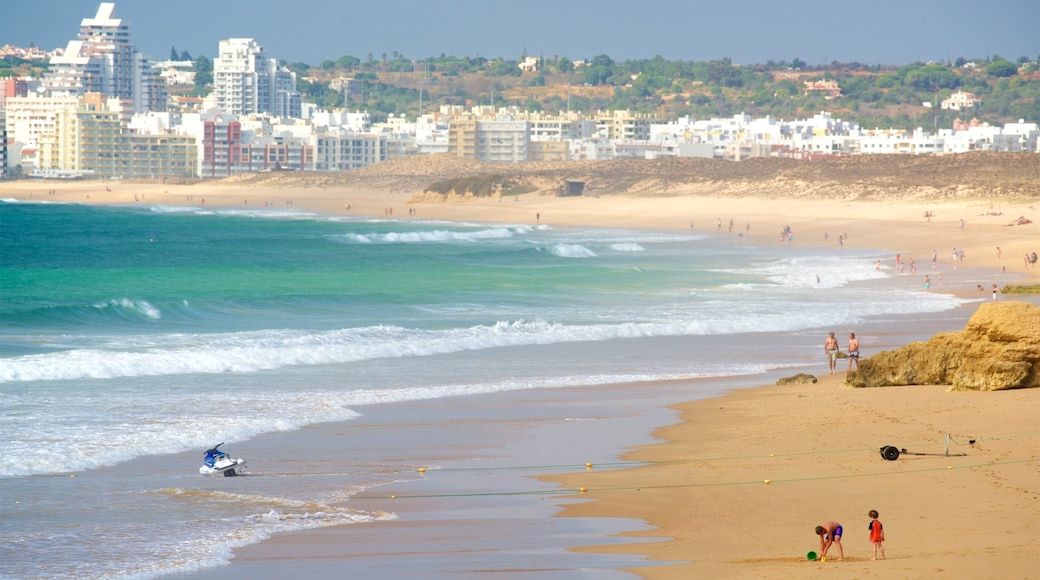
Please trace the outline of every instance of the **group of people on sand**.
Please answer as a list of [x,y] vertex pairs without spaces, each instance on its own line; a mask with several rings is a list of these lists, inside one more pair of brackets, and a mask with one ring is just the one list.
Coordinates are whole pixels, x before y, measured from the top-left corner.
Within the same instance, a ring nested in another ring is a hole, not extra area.
[[[829,521],[815,527],[815,533],[820,537],[820,560],[825,560],[828,551],[833,545],[837,545],[840,560],[845,560],[841,540],[843,533],[843,527],[839,522]],[[885,559],[883,542],[885,541],[883,526],[879,520],[879,513],[875,510],[870,510],[867,515],[872,519],[868,525],[869,538],[873,547],[873,560]]]
[[[836,364],[840,351],[840,346],[834,332],[830,332],[828,336],[825,340],[825,351],[829,364],[830,374],[834,374],[836,370]],[[849,361],[849,365],[848,370],[851,371],[854,364],[858,371],[858,360],[860,355],[859,348],[859,341],[854,332],[850,334],[846,356]]]

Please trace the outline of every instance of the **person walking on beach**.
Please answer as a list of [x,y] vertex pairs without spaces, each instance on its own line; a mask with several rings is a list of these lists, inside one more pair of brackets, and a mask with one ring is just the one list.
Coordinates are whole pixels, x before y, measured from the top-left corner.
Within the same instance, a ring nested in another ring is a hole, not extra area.
[[830,331],[829,335],[825,341],[825,354],[829,363],[830,374],[834,374],[836,369],[836,362],[839,349],[839,345],[834,333]]
[[996,284],[992,284],[992,301],[995,302],[998,300],[998,296],[999,292],[998,288]]
[[821,559],[825,557],[829,548],[834,544],[838,546],[840,560],[844,560],[844,556],[841,541],[843,530],[842,526],[837,522],[829,521],[815,527],[815,532],[820,538],[820,555]]
[[868,514],[871,520],[868,526],[870,540],[873,546],[873,555],[872,560],[877,560],[880,552],[881,559],[885,559],[884,548],[883,544],[884,540],[884,535],[883,526],[878,519],[879,515],[876,510],[870,510]]
[[856,337],[855,333],[850,333],[850,336],[848,345],[849,371],[851,371],[854,362],[858,371],[858,360],[860,355],[859,350],[859,341]]

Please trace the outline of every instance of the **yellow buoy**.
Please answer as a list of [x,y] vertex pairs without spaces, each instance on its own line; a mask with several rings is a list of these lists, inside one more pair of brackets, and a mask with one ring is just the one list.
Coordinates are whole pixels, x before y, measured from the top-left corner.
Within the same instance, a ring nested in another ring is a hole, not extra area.
[[424,467],[420,467],[418,470],[419,473],[424,473],[426,472],[426,468]]
[[587,490],[585,487],[580,488],[580,494],[585,494]]
[[585,465],[587,470],[591,470],[593,466],[594,465],[590,462],[587,462]]
[[396,499],[397,496],[396,495],[392,495],[391,494],[390,499]]
[[765,479],[764,482],[764,484],[771,484],[771,480],[769,479]]

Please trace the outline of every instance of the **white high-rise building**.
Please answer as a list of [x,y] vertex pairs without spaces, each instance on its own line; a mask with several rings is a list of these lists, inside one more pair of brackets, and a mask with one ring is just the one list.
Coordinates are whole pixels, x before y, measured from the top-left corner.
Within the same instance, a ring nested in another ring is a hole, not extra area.
[[224,112],[239,116],[260,113],[267,113],[280,117],[300,117],[301,103],[300,95],[296,88],[296,75],[285,67],[279,66],[276,59],[267,57],[260,45],[250,38],[232,38],[220,41],[218,58],[214,61],[214,89],[215,105]]
[[78,38],[69,42],[64,54],[50,59],[50,69],[43,79],[42,86],[56,96],[78,96],[94,92],[110,97],[132,101],[134,112],[165,111],[167,97],[165,84],[152,67],[149,59],[137,50],[130,40],[130,26],[121,19],[114,17],[115,3],[105,2],[100,4],[96,16],[82,19]]

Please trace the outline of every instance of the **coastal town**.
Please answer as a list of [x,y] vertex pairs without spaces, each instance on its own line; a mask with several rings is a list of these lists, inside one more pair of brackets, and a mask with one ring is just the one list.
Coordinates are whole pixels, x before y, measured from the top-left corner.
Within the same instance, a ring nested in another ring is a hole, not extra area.
[[[403,157],[436,154],[499,163],[581,160],[711,158],[737,161],[763,157],[806,159],[859,154],[928,155],[973,152],[1040,152],[1040,126],[1025,119],[993,126],[970,115],[983,99],[960,89],[934,106],[965,114],[949,128],[898,129],[860,126],[823,110],[807,118],[753,117],[745,113],[701,119],[684,116],[672,119],[626,109],[546,112],[511,106],[430,102],[415,115],[393,114],[380,118],[365,110],[331,109],[306,101],[297,86],[297,74],[266,53],[256,38],[221,39],[213,66],[213,90],[203,97],[171,96],[179,86],[194,83],[190,60],[153,61],[132,44],[130,25],[116,16],[114,3],[101,3],[95,16],[82,19],[79,35],[64,48],[49,53],[36,47],[3,47],[3,52],[23,59],[50,60],[42,78],[8,77],[0,80],[0,176],[137,179],[213,179],[254,172],[285,171],[335,172],[352,170]],[[836,99],[842,92],[836,81],[803,81],[803,90]],[[350,92],[353,80],[346,78],[330,82],[333,89]],[[517,65],[527,73],[538,67],[538,59],[526,57]]]
[[34,0],[0,7],[0,467],[0,578],[496,578],[789,579],[821,574],[841,578],[1035,578],[1040,567],[1040,267],[1040,66],[1036,0],[838,3],[813,11],[804,3],[595,2],[433,3],[416,0],[219,3]]

